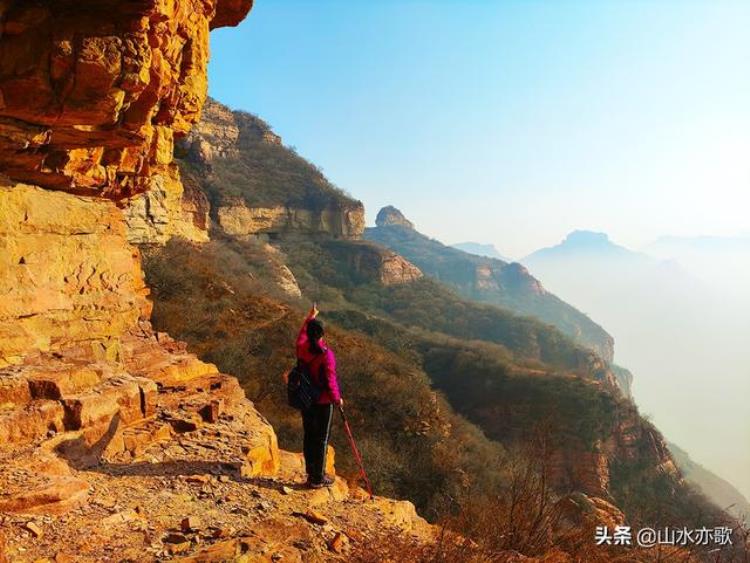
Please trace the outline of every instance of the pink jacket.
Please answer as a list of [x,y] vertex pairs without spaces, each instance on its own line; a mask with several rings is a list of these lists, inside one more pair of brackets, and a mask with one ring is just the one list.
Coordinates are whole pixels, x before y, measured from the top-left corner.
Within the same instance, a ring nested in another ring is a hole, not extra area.
[[296,355],[308,368],[314,383],[323,390],[316,404],[329,404],[338,402],[341,398],[337,377],[335,356],[332,350],[321,339],[322,354],[316,354],[310,350],[310,343],[306,332],[308,322],[313,318],[308,316],[305,320],[299,333],[296,343]]

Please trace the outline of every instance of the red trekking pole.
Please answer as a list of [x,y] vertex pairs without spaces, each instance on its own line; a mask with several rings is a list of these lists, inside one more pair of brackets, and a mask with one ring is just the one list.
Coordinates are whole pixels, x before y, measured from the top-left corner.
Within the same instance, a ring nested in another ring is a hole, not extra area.
[[346,434],[354,456],[359,467],[360,475],[364,481],[371,501],[373,497],[372,487],[364,468],[362,457],[357,447],[349,424],[342,405],[338,404],[341,415],[343,420],[344,428]]

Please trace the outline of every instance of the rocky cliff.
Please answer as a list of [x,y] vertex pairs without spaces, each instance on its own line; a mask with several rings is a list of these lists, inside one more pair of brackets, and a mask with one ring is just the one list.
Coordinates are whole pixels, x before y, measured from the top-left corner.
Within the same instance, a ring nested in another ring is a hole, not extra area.
[[379,227],[398,225],[410,229],[414,229],[414,224],[405,217],[402,212],[393,206],[386,206],[379,211],[376,217],[376,225]]
[[149,237],[163,239],[175,234],[199,240],[206,237],[199,226],[201,210],[189,204],[182,206],[183,189],[176,165],[172,162],[174,139],[185,135],[199,114],[207,93],[208,30],[218,25],[236,25],[250,8],[252,0],[193,1],[151,1],[127,2],[123,0],[69,2],[61,0],[52,2],[3,2],[2,7],[2,49],[0,56],[0,170],[12,179],[66,192],[112,199],[126,207],[128,198],[134,200],[129,222],[134,223],[135,240]]
[[126,1],[120,0],[71,2],[60,0],[49,2],[10,1],[2,3],[2,50],[0,54],[0,86],[2,90],[0,137],[0,167],[10,178],[48,188],[118,200],[149,190],[154,179],[171,173],[174,137],[186,134],[199,115],[207,94],[208,33],[213,25],[236,25],[248,11],[253,0]]
[[62,351],[116,340],[150,314],[137,251],[126,243],[127,227],[115,203],[126,206],[130,197],[154,188],[155,193],[170,192],[170,185],[183,192],[176,166],[172,162],[174,137],[186,134],[205,101],[209,30],[215,19],[236,25],[250,9],[251,0],[174,2],[150,1],[67,2],[62,1],[41,3],[3,2],[0,60],[0,143],[0,169],[7,177],[2,186],[2,232],[7,266],[2,271],[2,283],[8,290],[3,301],[3,329],[8,332],[0,350],[4,363],[19,363],[28,352],[42,350]]
[[[682,477],[660,432],[651,425],[641,419],[636,410],[625,407],[617,409],[614,422],[606,437],[586,444],[574,439],[561,448],[554,448],[550,457],[550,478],[560,490],[578,490],[590,495],[612,500],[617,493],[612,476],[613,468],[636,466],[647,469],[641,478],[656,478],[660,476],[676,485],[683,484]],[[623,500],[619,497],[616,502]]]
[[352,277],[359,283],[366,283],[375,282],[383,286],[387,286],[411,283],[423,277],[422,272],[407,260],[394,252],[362,240],[355,243],[341,244],[330,244],[326,246],[338,260],[343,270],[351,273]]
[[319,170],[282,144],[282,140],[259,118],[246,112],[234,111],[209,98],[201,119],[193,130],[179,145],[177,150],[187,174],[202,186],[211,201],[211,215],[219,229],[230,236],[271,238],[296,236],[359,239],[364,231],[364,209],[361,203],[346,196],[328,182]]
[[343,533],[343,525],[361,522],[363,533],[374,539],[410,530],[424,541],[433,533],[409,504],[377,499],[361,509],[329,503],[361,495],[339,479],[335,488],[317,495],[283,491],[264,475],[300,479],[300,457],[279,451],[273,429],[246,398],[236,380],[187,352],[184,345],[152,329],[139,252],[127,239],[165,236],[165,228],[184,234],[192,229],[163,214],[177,200],[194,225],[205,231],[205,205],[197,198],[187,206],[178,170],[172,162],[173,138],[186,134],[205,100],[209,28],[239,23],[251,7],[251,0],[53,1],[43,2],[8,1],[0,3],[0,201],[0,560],[157,560],[196,553],[199,560],[224,560],[239,557],[300,559],[302,551],[341,554],[357,551],[346,546],[356,532]]
[[310,209],[299,207],[282,205],[271,207],[248,207],[243,201],[237,200],[220,206],[216,210],[217,223],[224,233],[237,237],[256,236],[275,238],[282,236],[332,236],[336,238],[359,238],[364,230],[364,209],[360,206],[344,207],[329,205],[321,209]]

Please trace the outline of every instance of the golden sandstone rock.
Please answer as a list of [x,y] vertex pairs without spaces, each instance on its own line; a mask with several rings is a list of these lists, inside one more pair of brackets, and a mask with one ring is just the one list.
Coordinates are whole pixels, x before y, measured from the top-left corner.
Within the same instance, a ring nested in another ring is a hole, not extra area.
[[236,24],[248,13],[253,0],[106,0],[56,1],[43,3],[16,1],[1,4],[3,48],[0,53],[0,170],[13,179],[80,194],[102,195],[117,200],[148,190],[153,177],[170,173],[174,136],[184,135],[198,118],[207,92],[208,28]]
[[101,196],[118,201],[127,211],[132,242],[164,242],[174,235],[198,241],[206,241],[207,210],[200,202],[184,197],[178,169],[172,162],[175,137],[184,136],[198,118],[207,93],[208,29],[239,23],[249,11],[253,0],[109,0],[55,1],[38,4],[12,0],[0,3],[2,46],[0,50],[0,172],[14,180],[77,194]]
[[218,223],[222,230],[229,235],[238,237],[275,234],[287,232],[304,233],[313,236],[322,234],[336,238],[356,239],[361,237],[365,226],[364,209],[361,203],[348,206],[330,204],[321,210],[315,210],[298,207],[281,206],[265,207],[247,207],[242,201],[232,205],[219,206],[217,210]]
[[[236,25],[250,9],[251,0],[58,1],[41,3],[1,2],[0,97],[0,188],[0,465],[4,476],[12,466],[29,474],[24,480],[3,482],[2,511],[57,510],[83,498],[88,487],[73,475],[52,474],[38,462],[45,455],[75,469],[115,456],[137,456],[154,443],[171,439],[171,428],[162,421],[176,411],[194,414],[218,398],[230,419],[228,443],[233,439],[237,466],[246,465],[250,475],[272,474],[278,469],[279,457],[274,431],[245,398],[236,380],[195,358],[168,337],[155,335],[148,322],[151,311],[137,249],[128,243],[128,229],[118,203],[154,187],[154,198],[181,201],[183,190],[172,156],[175,135],[184,135],[198,116],[205,97],[209,26]],[[190,230],[169,216],[163,218],[173,231]],[[212,423],[223,423],[219,412]]]
[[93,353],[117,355],[107,344],[151,313],[137,250],[127,244],[121,213],[112,202],[80,197],[21,184],[0,183],[0,319],[0,366],[19,362],[25,354],[32,351],[57,350],[87,342]]

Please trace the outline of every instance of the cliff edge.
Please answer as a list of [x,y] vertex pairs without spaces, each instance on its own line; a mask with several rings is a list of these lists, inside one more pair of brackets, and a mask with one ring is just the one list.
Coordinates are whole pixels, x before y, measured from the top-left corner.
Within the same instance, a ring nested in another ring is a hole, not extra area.
[[[0,74],[0,299],[0,560],[36,561],[42,558],[64,561],[116,559],[146,561],[192,556],[203,562],[248,557],[299,560],[304,551],[324,550],[340,557],[357,551],[356,532],[342,529],[361,520],[359,548],[370,524],[373,538],[409,530],[425,540],[432,532],[409,504],[382,499],[356,506],[340,504],[345,497],[356,504],[362,493],[339,479],[334,489],[316,495],[283,489],[276,479],[300,480],[300,457],[278,450],[275,432],[245,396],[236,379],[187,352],[185,345],[151,329],[151,312],[138,249],[130,244],[133,209],[145,209],[153,219],[159,200],[182,201],[184,191],[177,166],[172,162],[174,138],[186,135],[205,101],[209,29],[241,22],[251,7],[251,0],[24,2],[19,0],[1,3]],[[194,221],[178,221],[184,206],[162,206],[164,229],[185,228],[189,239]]]

